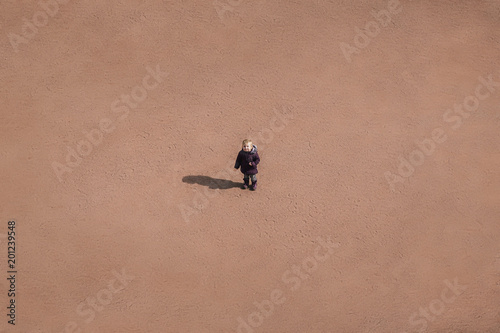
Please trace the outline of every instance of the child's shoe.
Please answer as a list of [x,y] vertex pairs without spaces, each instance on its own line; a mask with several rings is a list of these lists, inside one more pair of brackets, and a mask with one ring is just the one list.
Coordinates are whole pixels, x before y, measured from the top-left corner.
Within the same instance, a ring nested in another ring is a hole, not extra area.
[[255,191],[257,186],[257,181],[256,181],[254,182],[253,182],[250,188],[250,190]]
[[249,181],[248,179],[244,179],[244,183],[241,188],[244,189],[248,189],[249,187]]

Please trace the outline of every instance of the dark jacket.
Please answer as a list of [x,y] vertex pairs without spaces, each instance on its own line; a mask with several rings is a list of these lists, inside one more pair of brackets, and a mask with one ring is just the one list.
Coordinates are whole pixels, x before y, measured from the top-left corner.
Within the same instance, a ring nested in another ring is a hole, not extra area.
[[234,168],[237,169],[241,166],[241,173],[249,175],[254,175],[258,173],[257,166],[260,162],[260,158],[257,151],[257,146],[253,144],[253,148],[250,152],[246,152],[242,149],[238,154],[235,164]]

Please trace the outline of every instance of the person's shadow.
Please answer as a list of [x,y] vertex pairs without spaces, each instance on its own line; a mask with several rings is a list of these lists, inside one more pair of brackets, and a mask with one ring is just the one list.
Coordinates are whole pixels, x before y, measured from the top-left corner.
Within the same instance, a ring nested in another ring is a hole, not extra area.
[[228,189],[237,187],[241,187],[242,183],[234,182],[230,180],[213,178],[208,176],[198,175],[188,175],[190,176],[185,176],[181,179],[184,183],[193,184],[198,184],[203,186],[207,186],[211,189]]

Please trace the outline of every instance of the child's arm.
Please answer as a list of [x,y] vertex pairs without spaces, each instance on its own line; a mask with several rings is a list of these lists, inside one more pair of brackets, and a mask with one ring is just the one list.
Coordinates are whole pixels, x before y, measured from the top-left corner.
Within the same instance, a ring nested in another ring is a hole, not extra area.
[[256,166],[258,165],[260,161],[260,157],[259,157],[258,153],[255,153],[255,155],[256,155],[254,160],[251,164],[251,165]]
[[239,168],[241,164],[240,161],[240,155],[239,153],[236,159],[236,161],[234,167],[236,169],[237,169]]

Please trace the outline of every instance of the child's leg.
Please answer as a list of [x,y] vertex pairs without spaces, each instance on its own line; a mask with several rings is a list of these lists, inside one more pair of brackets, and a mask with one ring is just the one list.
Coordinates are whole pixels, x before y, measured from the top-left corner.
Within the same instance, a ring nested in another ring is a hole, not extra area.
[[243,177],[244,182],[244,186],[243,184],[242,189],[247,189],[249,186],[249,175],[245,174],[244,175],[244,179]]
[[257,179],[256,175],[251,175],[252,185],[250,189],[253,190],[257,189],[256,188],[257,183]]

